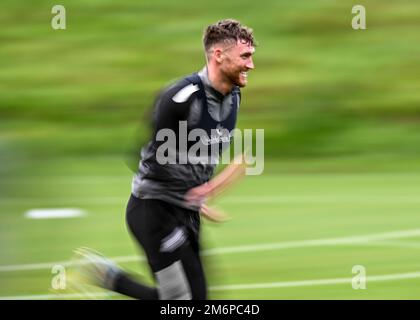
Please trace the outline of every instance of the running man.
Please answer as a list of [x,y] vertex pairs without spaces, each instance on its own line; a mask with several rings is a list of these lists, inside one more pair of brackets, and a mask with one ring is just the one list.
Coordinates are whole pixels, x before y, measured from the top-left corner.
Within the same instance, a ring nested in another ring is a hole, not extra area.
[[[254,69],[253,56],[256,45],[252,30],[235,20],[227,19],[208,26],[204,32],[203,41],[207,65],[200,71],[184,78],[164,89],[159,95],[154,107],[154,130],[151,141],[141,149],[141,158],[138,171],[133,178],[131,195],[127,206],[126,219],[129,230],[144,251],[158,287],[149,287],[135,281],[110,260],[88,249],[79,249],[79,253],[91,262],[86,270],[94,283],[110,290],[138,299],[207,299],[207,287],[199,250],[200,214],[214,221],[223,219],[216,211],[205,204],[206,199],[217,194],[226,188],[245,172],[244,165],[230,164],[218,175],[211,180],[220,155],[229,145],[232,139],[230,134],[235,127],[241,97],[239,88],[247,85],[248,71]],[[196,137],[191,141],[190,136]],[[186,135],[181,137],[183,131]]]

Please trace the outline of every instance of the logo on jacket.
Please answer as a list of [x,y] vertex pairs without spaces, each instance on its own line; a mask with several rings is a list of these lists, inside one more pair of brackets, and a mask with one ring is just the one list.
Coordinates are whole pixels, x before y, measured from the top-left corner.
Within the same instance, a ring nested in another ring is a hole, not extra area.
[[210,137],[206,134],[201,137],[201,140],[203,144],[208,145],[219,143],[226,143],[230,142],[233,136],[229,131],[220,124],[218,124],[215,129],[211,129],[211,133]]

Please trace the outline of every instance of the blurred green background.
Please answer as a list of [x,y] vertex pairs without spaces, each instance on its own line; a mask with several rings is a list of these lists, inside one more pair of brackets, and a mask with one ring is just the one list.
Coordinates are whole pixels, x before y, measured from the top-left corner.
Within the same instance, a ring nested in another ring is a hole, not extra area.
[[368,154],[418,156],[420,149],[420,79],[418,75],[420,64],[420,4],[416,1],[363,1],[367,14],[367,30],[353,30],[351,26],[353,1],[265,1],[261,2],[241,1],[200,2],[194,1],[61,1],[67,11],[67,30],[51,29],[51,8],[56,3],[49,1],[5,1],[0,16],[2,22],[0,55],[1,81],[1,154],[14,160],[24,158],[49,159],[62,156],[117,155],[124,151],[128,139],[134,135],[157,92],[172,80],[199,69],[205,64],[200,36],[205,26],[225,17],[233,17],[252,27],[259,44],[255,57],[256,70],[250,74],[249,85],[245,90],[239,122],[240,128],[265,128],[266,157],[350,156]]
[[[158,91],[172,80],[202,68],[205,62],[201,43],[202,31],[209,24],[223,18],[234,18],[253,28],[259,45],[254,58],[256,69],[249,74],[249,84],[243,91],[238,128],[265,128],[265,177],[250,179],[264,191],[280,198],[287,187],[285,176],[303,178],[291,194],[298,197],[302,190],[319,190],[326,199],[344,192],[340,181],[360,177],[350,188],[350,194],[364,189],[379,190],[377,205],[383,205],[381,196],[391,202],[396,186],[399,197],[407,193],[412,207],[403,209],[400,198],[396,200],[401,209],[390,210],[389,215],[396,218],[377,230],[375,223],[356,227],[350,223],[338,226],[333,236],[391,230],[400,222],[400,228],[414,228],[419,207],[417,200],[420,163],[420,2],[416,0],[369,0],[358,2],[345,0],[297,1],[194,1],[88,0],[40,1],[2,0],[0,15],[0,240],[1,246],[0,265],[67,259],[74,246],[88,244],[115,255],[131,246],[123,221],[124,205],[130,191],[131,173],[125,162],[127,151],[148,136],[147,114]],[[53,240],[46,232],[36,232],[38,225],[23,219],[24,210],[40,207],[83,206],[83,199],[98,199],[91,216],[67,229],[66,225],[52,226],[57,234],[78,232],[81,227],[91,230],[86,237]],[[3,273],[2,295],[41,293],[40,284],[22,285]],[[357,4],[365,5],[367,15],[367,30],[353,30],[351,8]],[[66,7],[67,30],[53,30],[51,9],[56,3]],[[106,246],[98,229],[102,222],[119,228],[107,231],[117,239],[114,246]],[[312,236],[323,238],[332,230],[324,222]],[[274,201],[270,208],[275,220],[284,210],[279,201]],[[364,212],[343,202],[337,211]],[[274,234],[288,233],[287,226],[280,221]],[[102,208],[103,199],[115,199],[115,207]],[[306,205],[302,210],[317,222],[317,218],[310,214],[313,207]],[[378,213],[368,219],[382,219],[377,206],[369,213]],[[245,182],[242,196],[253,194]],[[246,210],[238,205],[229,209],[234,213]],[[312,235],[306,230],[297,239]],[[315,297],[296,293],[295,298]],[[217,236],[230,230],[214,230]],[[388,174],[398,175],[397,184]],[[103,222],[101,212],[110,220]],[[284,296],[268,295],[273,299]],[[404,212],[410,217],[404,221]]]

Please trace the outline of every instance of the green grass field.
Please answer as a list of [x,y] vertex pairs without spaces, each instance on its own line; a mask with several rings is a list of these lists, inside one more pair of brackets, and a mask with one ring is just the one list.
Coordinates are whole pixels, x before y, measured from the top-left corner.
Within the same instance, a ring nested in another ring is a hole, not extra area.
[[[232,17],[253,28],[258,44],[248,87],[244,87],[238,129],[264,128],[266,170],[262,176],[249,177],[216,203],[233,218],[222,226],[203,222],[203,247],[211,298],[230,299],[418,299],[420,295],[420,218],[420,89],[420,41],[420,2],[416,0],[387,1],[365,0],[367,30],[353,30],[351,26],[353,0],[250,1],[211,1],[63,0],[67,16],[67,30],[52,30],[51,25],[53,3],[46,0],[31,1],[3,0],[0,17],[0,152],[0,297],[58,298],[51,289],[53,263],[69,261],[75,247],[88,246],[118,260],[122,266],[151,280],[147,264],[135,258],[142,255],[125,228],[125,206],[130,192],[131,176],[122,155],[148,135],[145,116],[159,90],[173,80],[203,67],[205,63],[201,40],[203,27],[220,19]],[[25,219],[25,211],[36,208],[71,208],[84,209],[88,214],[84,218],[35,220]],[[367,275],[367,290],[354,290],[351,285],[354,265],[364,265]],[[78,298],[67,292],[59,292],[62,298]]]
[[[410,165],[388,163],[386,169],[371,159],[371,170],[360,161],[361,166],[354,165],[357,161],[352,159],[353,169],[341,170],[341,166],[349,167],[345,162],[332,164],[324,161],[300,163],[292,162],[266,162],[266,172],[262,176],[248,177],[214,204],[224,209],[232,218],[229,222],[219,225],[205,221],[203,231],[204,260],[212,299],[418,299],[420,295],[420,235],[420,221],[418,217],[420,206],[420,171],[414,164],[407,172],[400,169]],[[80,246],[92,247],[111,257],[133,257],[141,255],[126,230],[124,218],[125,205],[130,191],[131,173],[119,157],[70,159],[34,165],[10,181],[2,181],[3,187],[7,182],[9,193],[0,202],[2,220],[0,234],[1,251],[0,296],[34,298],[57,293],[51,289],[52,274],[50,262],[70,260],[73,249]],[[60,208],[64,207],[81,208],[89,213],[83,218],[31,220],[24,217],[26,210],[34,208]],[[122,267],[135,273],[141,273],[150,284],[151,279],[146,262],[120,258]],[[352,269],[356,264],[366,267],[367,288],[356,290],[351,287]],[[47,263],[40,266],[29,266],[30,270],[5,270],[5,266],[15,265],[15,269],[21,265]],[[319,243],[311,240],[328,239]]]

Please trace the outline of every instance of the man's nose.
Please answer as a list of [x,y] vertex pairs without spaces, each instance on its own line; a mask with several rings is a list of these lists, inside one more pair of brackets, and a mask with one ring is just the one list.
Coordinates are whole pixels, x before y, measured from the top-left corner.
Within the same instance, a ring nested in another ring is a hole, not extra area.
[[254,69],[254,65],[252,57],[251,59],[250,57],[246,65],[246,68],[250,69]]

